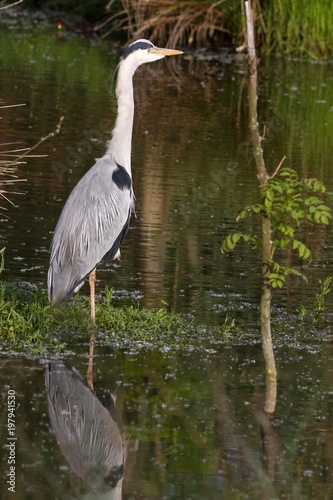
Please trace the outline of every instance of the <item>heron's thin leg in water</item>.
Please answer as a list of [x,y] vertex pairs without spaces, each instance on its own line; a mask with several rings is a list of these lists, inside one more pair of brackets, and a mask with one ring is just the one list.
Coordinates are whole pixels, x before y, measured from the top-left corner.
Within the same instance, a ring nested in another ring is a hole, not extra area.
[[[93,330],[90,336],[89,355],[87,373],[87,383],[91,390],[94,390],[93,383],[93,365],[94,345],[95,331]],[[95,324],[95,289],[96,271],[95,267],[94,270],[90,273],[89,278],[90,293],[91,311],[91,321],[94,326]]]
[[94,346],[94,339],[95,333],[96,332],[92,331],[90,338],[89,352],[88,365],[86,377],[88,386],[92,391],[94,390],[93,381],[93,366]]
[[94,268],[94,270],[90,273],[89,278],[90,293],[91,311],[91,321],[94,325],[95,323],[95,290],[96,272],[96,268]]

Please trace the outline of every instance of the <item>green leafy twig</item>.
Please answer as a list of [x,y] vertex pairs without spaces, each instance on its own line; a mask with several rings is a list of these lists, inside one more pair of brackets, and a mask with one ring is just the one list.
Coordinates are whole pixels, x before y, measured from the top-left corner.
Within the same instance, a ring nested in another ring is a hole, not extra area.
[[[320,224],[327,225],[332,217],[330,208],[324,203],[323,198],[328,194],[324,184],[319,180],[315,178],[300,179],[296,171],[290,168],[276,169],[274,175],[269,178],[266,184],[262,188],[259,202],[248,206],[240,212],[237,218],[237,222],[246,218],[250,215],[263,215],[269,218],[272,226],[272,251],[270,261],[266,263],[270,267],[269,283],[274,288],[281,288],[285,281],[286,276],[290,274],[306,279],[304,275],[294,268],[279,265],[274,259],[276,249],[283,250],[288,247],[297,252],[299,258],[306,260],[311,260],[311,251],[306,244],[296,237],[297,230],[301,224],[307,221],[313,224]],[[232,252],[240,241],[250,242],[253,248],[259,248],[262,240],[257,236],[238,232],[230,234],[223,240],[221,249],[222,253]]]

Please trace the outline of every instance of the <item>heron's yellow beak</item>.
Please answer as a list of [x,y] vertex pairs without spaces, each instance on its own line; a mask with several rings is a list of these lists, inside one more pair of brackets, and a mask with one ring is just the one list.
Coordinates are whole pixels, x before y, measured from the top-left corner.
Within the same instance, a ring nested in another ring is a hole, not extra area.
[[157,54],[157,55],[170,56],[183,54],[183,52],[175,49],[161,48],[155,47],[153,47],[149,49],[149,52]]

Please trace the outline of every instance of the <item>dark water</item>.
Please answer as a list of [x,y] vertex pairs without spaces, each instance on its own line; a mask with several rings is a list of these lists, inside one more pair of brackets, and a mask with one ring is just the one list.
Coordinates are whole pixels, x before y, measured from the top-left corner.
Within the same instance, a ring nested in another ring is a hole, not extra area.
[[[279,386],[279,397],[272,434],[263,435],[263,417],[260,412],[264,391],[262,380],[263,363],[259,347],[248,347],[241,346],[201,352],[180,352],[114,351],[110,346],[97,351],[95,379],[95,391],[107,390],[116,394],[116,402],[126,441],[126,462],[122,488],[124,498],[167,498],[198,499],[215,498],[323,498],[331,498],[333,484],[332,437],[333,433],[332,422],[333,398],[332,348],[309,349],[301,345],[298,350],[277,349],[277,358],[280,369]],[[6,374],[3,390],[4,404],[8,390],[16,390],[16,498],[83,498],[87,489],[82,481],[73,473],[50,427],[44,380],[45,364],[21,360],[1,360],[1,372]],[[84,376],[85,360],[78,354],[75,359],[75,366]],[[3,414],[1,421],[2,443],[7,442],[6,421]],[[75,448],[71,455],[72,464],[80,461],[80,448]],[[97,439],[90,451],[89,459],[93,461],[100,443]],[[6,463],[9,451],[3,446],[3,470],[8,470]],[[101,495],[90,498],[113,498]],[[88,415],[89,403],[85,410]]]
[[[123,484],[123,498],[333,498],[332,382],[332,344],[278,347],[279,395],[273,433],[265,436],[260,408],[264,397],[263,364],[259,345],[219,346],[197,352],[138,349],[134,352],[103,345],[98,346],[94,366],[95,388],[117,394],[116,406],[123,423],[127,454]],[[221,240],[233,229],[238,211],[255,200],[257,184],[251,152],[246,101],[246,61],[234,57],[205,64],[186,55],[169,63],[163,61],[140,69],[135,77],[136,109],[132,161],[137,213],[122,249],[122,263],[98,267],[98,289],[101,294],[106,283],[114,288],[115,301],[119,306],[131,302],[153,309],[165,301],[176,311],[191,313],[199,323],[220,324],[228,313],[250,328],[258,319],[259,256],[244,246],[229,259],[220,255]],[[54,30],[41,29],[32,33],[2,32],[0,50],[0,96],[4,105],[24,103],[23,107],[1,109],[1,143],[18,142],[17,147],[30,146],[55,129],[60,117],[64,116],[60,134],[49,139],[35,152],[48,157],[28,159],[18,170],[17,175],[28,180],[18,188],[22,194],[10,196],[15,203],[1,219],[0,246],[6,246],[4,279],[16,279],[45,287],[51,235],[67,195],[84,172],[103,154],[115,117],[115,99],[110,91],[112,76],[119,54],[115,47],[73,38],[57,42]],[[305,176],[317,176],[332,190],[333,66],[268,58],[261,63],[259,115],[266,128],[265,154],[268,168],[272,172],[285,154],[288,164]],[[7,415],[8,391],[16,391],[16,498],[82,498],[87,493],[83,482],[72,471],[50,427],[45,384],[46,360],[1,359],[3,385],[1,426],[3,471],[8,472]],[[274,301],[279,310],[295,313],[301,305],[311,305],[319,279],[331,274],[332,229],[330,225],[303,235],[315,255],[307,270],[309,284],[290,282]],[[86,369],[87,346],[73,345],[72,365],[84,376]]]

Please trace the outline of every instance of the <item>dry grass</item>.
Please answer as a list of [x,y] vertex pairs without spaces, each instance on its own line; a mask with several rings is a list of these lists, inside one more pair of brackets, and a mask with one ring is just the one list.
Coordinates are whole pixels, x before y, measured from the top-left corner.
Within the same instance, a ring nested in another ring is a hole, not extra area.
[[[7,194],[8,194],[7,188],[18,182],[22,182],[24,180],[19,178],[15,175],[16,167],[23,162],[20,161],[22,156],[28,153],[28,148],[19,148],[13,147],[15,143],[2,143],[0,146],[0,199],[4,200],[9,203],[13,205],[12,201],[8,198]],[[1,105],[0,109],[16,107],[21,105],[8,105],[10,106]],[[7,209],[4,207],[0,206],[0,211]]]
[[[0,144],[0,200],[7,202],[12,205],[14,205],[10,198],[8,196],[8,187],[14,188],[13,187],[17,183],[26,181],[26,179],[19,178],[15,173],[18,166],[23,163],[26,158],[34,158],[43,157],[47,155],[31,155],[31,152],[47,139],[59,133],[63,118],[62,116],[55,130],[46,136],[42,138],[33,146],[29,148],[21,148],[13,147],[18,142]],[[0,250],[0,275],[4,267],[4,255],[5,247]],[[16,188],[10,190],[10,195],[22,194]],[[0,109],[16,107],[24,105],[17,104],[19,105],[0,106]],[[0,206],[0,212],[7,210],[6,207]]]
[[[149,38],[158,46],[202,47],[217,48],[221,46],[237,47],[239,51],[246,48],[246,41],[244,0],[153,0],[110,0],[107,8],[112,8],[113,14],[103,25],[113,26],[105,36],[118,29],[126,32],[130,40],[141,38]],[[304,0],[277,0],[273,1],[251,0],[254,19],[256,44],[262,51],[309,56],[315,58],[331,56],[333,35],[333,4],[331,0],[322,0],[318,2],[304,2]]]
[[[0,159],[0,198],[8,202],[13,205],[12,201],[7,197],[7,187],[12,185],[17,182],[22,182],[24,179],[18,179],[14,172],[15,172],[15,167],[9,167]],[[5,210],[5,207],[0,206],[0,210]],[[3,153],[8,153],[6,152],[0,152],[1,157]]]
[[[123,11],[119,14],[120,18],[118,26],[127,30],[129,39],[148,38],[157,45],[170,47],[183,46],[194,46],[199,47],[215,44],[224,36],[230,36],[230,30],[226,28],[225,17],[223,10],[223,4],[227,3],[226,0],[221,0],[214,2],[210,0],[181,0],[177,1],[163,0],[121,0]],[[109,7],[114,2],[110,1]]]
[[[20,179],[15,175],[16,169],[20,164],[25,163],[25,159],[30,158],[37,158],[44,157],[47,155],[33,155],[30,153],[42,143],[59,132],[63,118],[62,116],[55,130],[39,140],[36,144],[29,148],[22,148],[12,147],[18,142],[0,144],[0,199],[4,200],[13,205],[12,201],[7,196],[8,193],[7,188],[14,185],[19,182],[23,182],[27,179]],[[4,108],[22,106],[25,104],[20,104],[18,105],[0,106],[0,110]],[[11,194],[21,194],[15,190],[11,190]],[[5,207],[0,206],[0,210],[6,210]]]

